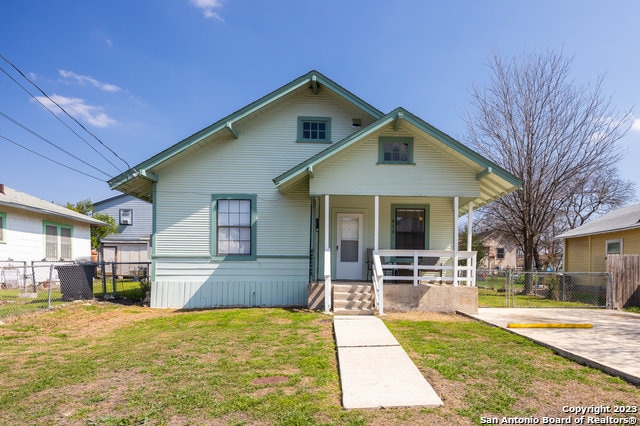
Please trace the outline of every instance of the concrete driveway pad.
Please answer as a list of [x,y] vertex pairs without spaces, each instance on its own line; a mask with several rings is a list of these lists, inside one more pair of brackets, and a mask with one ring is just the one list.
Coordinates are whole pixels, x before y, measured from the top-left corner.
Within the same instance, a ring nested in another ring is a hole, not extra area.
[[[537,343],[550,348],[563,356],[623,378],[631,383],[640,384],[640,315],[620,311],[593,309],[548,309],[526,308],[478,308],[478,314],[469,316],[490,324],[504,328],[514,333],[524,336]],[[519,323],[534,324],[538,323],[593,324],[593,328],[507,328],[508,323]]]

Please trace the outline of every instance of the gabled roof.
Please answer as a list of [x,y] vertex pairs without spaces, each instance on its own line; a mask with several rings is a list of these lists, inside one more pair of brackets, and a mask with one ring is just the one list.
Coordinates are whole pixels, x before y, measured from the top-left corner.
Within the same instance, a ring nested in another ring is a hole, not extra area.
[[55,204],[16,190],[6,186],[0,193],[0,207],[5,206],[21,210],[54,216],[78,222],[86,223],[93,225],[106,226],[107,224],[91,217],[66,208],[62,206]]
[[[425,133],[433,137],[461,159],[470,162],[479,170],[475,178],[481,182],[481,196],[473,202],[477,207],[481,206],[521,187],[521,181],[512,174],[468,147],[459,142],[408,111],[400,107],[387,114],[364,128],[320,152],[272,180],[280,191],[284,192],[309,174],[315,166],[327,160],[371,134],[394,122],[394,126],[400,125],[402,121],[406,121]],[[465,212],[466,206],[461,206],[461,212]]]
[[204,139],[219,132],[226,131],[237,137],[233,126],[235,122],[250,115],[287,95],[301,87],[308,86],[315,92],[321,86],[330,90],[336,94],[369,114],[376,119],[384,116],[383,112],[372,106],[317,71],[313,70],[237,111],[227,116],[172,146],[113,178],[108,182],[111,189],[117,189],[148,201],[152,199],[151,190],[153,181],[157,181],[157,177],[151,172],[152,168],[197,144]]
[[564,233],[556,238],[562,239],[578,237],[597,234],[616,232],[640,228],[640,204],[636,204],[618,209],[588,222],[578,227]]

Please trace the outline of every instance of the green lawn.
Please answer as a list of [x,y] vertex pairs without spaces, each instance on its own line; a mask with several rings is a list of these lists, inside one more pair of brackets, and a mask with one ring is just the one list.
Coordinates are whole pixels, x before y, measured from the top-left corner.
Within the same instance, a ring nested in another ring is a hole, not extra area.
[[175,311],[93,302],[69,304],[55,311],[13,318],[0,328],[0,424],[76,424],[99,425],[158,424],[283,424],[288,425],[339,424],[479,424],[482,416],[562,414],[563,404],[635,404],[640,398],[640,389],[593,369],[576,365],[518,336],[461,317],[445,316],[423,319],[390,314],[383,319],[446,404],[438,409],[406,408],[379,410],[342,410],[340,403],[340,387],[331,316],[297,309],[232,309],[201,311]]

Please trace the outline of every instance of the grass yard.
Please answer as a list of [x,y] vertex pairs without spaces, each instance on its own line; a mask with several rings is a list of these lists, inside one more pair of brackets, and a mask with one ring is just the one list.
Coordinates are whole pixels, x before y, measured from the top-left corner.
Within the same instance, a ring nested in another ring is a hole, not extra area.
[[72,424],[97,425],[161,424],[176,425],[225,424],[274,424],[295,425],[332,424],[377,425],[400,424],[480,424],[480,416],[562,416],[562,405],[638,405],[640,389],[596,370],[574,364],[518,336],[454,315],[388,314],[383,319],[446,404],[438,409],[411,408],[345,411],[340,404],[340,387],[331,317],[305,310],[267,309],[232,309],[184,312],[95,302],[71,303],[51,311],[6,319],[0,330],[0,424]]

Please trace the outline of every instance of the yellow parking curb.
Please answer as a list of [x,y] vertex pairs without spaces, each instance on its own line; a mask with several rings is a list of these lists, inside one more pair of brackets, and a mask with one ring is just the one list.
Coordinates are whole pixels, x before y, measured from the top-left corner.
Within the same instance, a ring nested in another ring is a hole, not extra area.
[[593,325],[588,323],[508,323],[506,328],[593,328]]

